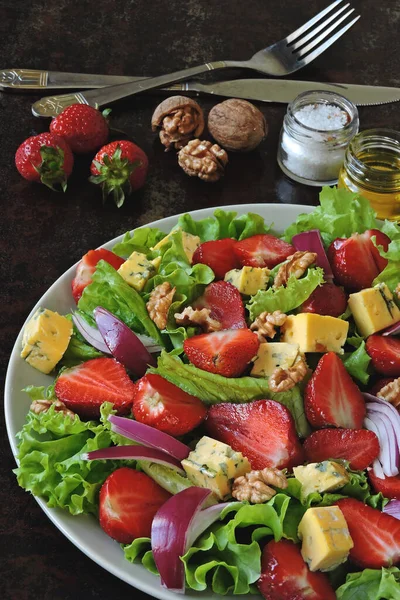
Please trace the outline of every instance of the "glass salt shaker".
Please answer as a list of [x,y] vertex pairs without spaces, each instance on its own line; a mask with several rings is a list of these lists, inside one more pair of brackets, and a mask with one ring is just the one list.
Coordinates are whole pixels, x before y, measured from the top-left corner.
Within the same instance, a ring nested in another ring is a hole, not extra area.
[[301,94],[289,105],[284,119],[280,137],[277,160],[283,172],[292,179],[301,183],[314,186],[333,185],[337,183],[340,170],[343,164],[346,149],[353,137],[357,134],[359,126],[359,120],[357,107],[345,97],[335,92],[325,91],[310,91]]

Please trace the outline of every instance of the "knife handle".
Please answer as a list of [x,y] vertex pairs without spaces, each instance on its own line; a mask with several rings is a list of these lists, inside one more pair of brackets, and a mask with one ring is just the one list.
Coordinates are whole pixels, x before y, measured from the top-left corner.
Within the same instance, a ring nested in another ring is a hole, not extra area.
[[67,73],[52,71],[24,69],[5,69],[0,71],[0,90],[17,92],[26,91],[52,89],[97,88],[142,80],[146,77],[136,77],[74,73]]

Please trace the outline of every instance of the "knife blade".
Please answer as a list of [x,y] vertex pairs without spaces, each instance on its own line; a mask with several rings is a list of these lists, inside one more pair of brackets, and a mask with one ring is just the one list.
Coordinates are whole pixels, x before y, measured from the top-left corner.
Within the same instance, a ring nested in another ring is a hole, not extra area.
[[[341,94],[359,106],[376,105],[400,101],[400,88],[364,85],[305,81],[256,78],[258,79],[242,79],[209,83],[204,83],[197,81],[191,81],[174,84],[162,91],[203,93],[216,96],[233,97],[271,103],[289,103],[301,92],[314,90],[333,91]],[[32,105],[32,113],[38,117],[55,117],[66,107],[75,103],[89,103],[81,92],[72,93],[55,96],[44,97]],[[135,81],[146,78],[130,78]],[[96,103],[95,107],[100,108]]]

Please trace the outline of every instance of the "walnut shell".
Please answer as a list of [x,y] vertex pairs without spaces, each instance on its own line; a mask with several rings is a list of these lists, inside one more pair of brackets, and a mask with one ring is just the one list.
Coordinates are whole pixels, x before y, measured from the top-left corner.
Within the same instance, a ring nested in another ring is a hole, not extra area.
[[151,123],[153,131],[159,130],[159,134],[161,142],[168,150],[171,148],[180,149],[186,145],[190,139],[200,136],[204,129],[205,125],[203,111],[197,102],[189,97],[181,96],[173,96],[166,99],[157,106],[152,117]]
[[268,129],[266,121],[261,111],[248,101],[233,98],[222,102],[213,107],[210,112],[208,118],[208,128],[211,135],[221,146],[230,151],[247,152],[255,149],[266,136]]

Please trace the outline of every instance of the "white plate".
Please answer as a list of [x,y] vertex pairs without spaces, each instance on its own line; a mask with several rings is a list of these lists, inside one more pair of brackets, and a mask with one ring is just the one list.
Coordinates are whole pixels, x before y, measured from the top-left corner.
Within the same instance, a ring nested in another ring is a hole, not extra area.
[[[49,509],[43,500],[37,499],[42,509],[63,534],[83,552],[101,566],[122,580],[151,595],[164,600],[176,600],[178,595],[161,587],[158,577],[154,576],[139,564],[132,564],[125,560],[121,547],[103,532],[94,518],[90,516],[73,516],[62,509]],[[11,355],[6,378],[5,393],[5,417],[10,444],[15,457],[17,451],[15,434],[23,427],[30,403],[28,396],[20,390],[28,385],[47,386],[54,380],[31,367],[20,357],[22,329],[15,344]],[[263,204],[221,206],[225,210],[233,210],[240,214],[248,212],[258,213],[269,223],[273,223],[275,230],[282,231],[295,220],[300,212],[311,212],[314,207],[298,205]],[[61,314],[69,313],[73,304],[70,288],[71,281],[75,273],[75,265],[60,277],[48,290],[33,309],[27,320],[39,306],[55,310]],[[175,215],[149,224],[148,226],[157,227],[168,233],[176,223],[179,215]],[[196,219],[212,216],[215,208],[208,208],[189,213]],[[121,236],[106,243],[104,247],[111,250],[114,245],[121,240]],[[216,599],[214,594],[205,592],[200,594],[205,600]]]

